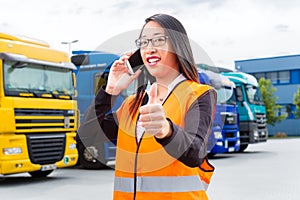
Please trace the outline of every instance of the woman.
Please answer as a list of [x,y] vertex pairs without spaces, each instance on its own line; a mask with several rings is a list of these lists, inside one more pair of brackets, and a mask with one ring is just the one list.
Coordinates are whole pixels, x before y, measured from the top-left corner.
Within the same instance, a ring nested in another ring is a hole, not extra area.
[[[170,15],[158,14],[147,18],[139,38],[136,42],[141,54],[145,67],[139,70],[132,76],[128,75],[128,70],[125,66],[125,61],[129,58],[130,54],[125,55],[113,64],[110,71],[106,88],[100,90],[95,100],[95,107],[99,124],[106,135],[112,140],[117,139],[117,146],[114,191],[114,199],[185,199],[208,199],[205,190],[214,169],[208,162],[206,158],[207,144],[211,129],[216,100],[216,93],[211,87],[199,84],[197,71],[190,45],[185,29],[179,21]],[[126,99],[116,113],[106,114],[112,107],[115,97],[131,83],[134,79],[138,79],[139,87],[136,94],[131,96]],[[148,83],[155,81],[151,86],[148,92],[145,92]]]

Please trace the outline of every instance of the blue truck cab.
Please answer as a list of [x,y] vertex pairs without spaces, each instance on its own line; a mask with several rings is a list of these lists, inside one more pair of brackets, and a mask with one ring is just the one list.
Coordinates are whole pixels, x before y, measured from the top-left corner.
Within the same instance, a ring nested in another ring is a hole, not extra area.
[[217,101],[216,110],[214,118],[214,123],[212,129],[212,133],[209,139],[209,143],[208,150],[209,156],[214,156],[212,155],[228,152],[234,152],[239,151],[240,146],[239,127],[239,120],[237,107],[236,102],[236,97],[234,89],[236,85],[226,77],[220,74],[211,71],[205,70],[199,70],[198,73],[200,83],[210,85],[216,89],[217,95]]
[[[78,101],[78,106],[80,113],[80,125],[78,130],[76,139],[79,156],[78,163],[84,168],[97,169],[106,168],[109,163],[115,161],[115,145],[102,133],[97,120],[94,108],[94,99],[96,94],[101,86],[106,84],[107,79],[110,67],[115,60],[119,58],[119,55],[98,51],[72,51],[73,55],[71,58],[72,63],[78,68],[75,71],[77,83]],[[122,103],[126,95],[124,91],[117,99],[112,110],[116,110]]]
[[268,136],[266,112],[266,109],[264,105],[262,96],[256,78],[252,75],[241,72],[223,72],[222,74],[228,78],[235,83],[236,87],[237,101],[239,117],[240,125],[240,133],[241,145],[240,152],[245,150],[249,144],[267,141]]

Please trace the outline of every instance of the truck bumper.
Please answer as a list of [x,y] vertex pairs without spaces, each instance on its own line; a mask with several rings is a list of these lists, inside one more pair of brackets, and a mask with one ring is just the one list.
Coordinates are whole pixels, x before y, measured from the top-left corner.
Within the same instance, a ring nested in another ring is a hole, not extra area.
[[242,145],[247,144],[251,144],[261,142],[266,142],[268,138],[268,131],[266,127],[264,128],[258,128],[257,123],[253,122],[241,122],[240,125],[240,137],[241,143]]
[[211,153],[217,154],[220,153],[235,152],[239,151],[240,147],[240,144],[239,139],[235,138],[228,138],[230,139],[221,140],[217,141],[214,147],[213,148],[210,152]]
[[[74,138],[76,134],[67,134],[66,138],[67,136],[64,152],[62,159],[54,163],[42,165],[40,164],[36,164],[32,163],[29,157],[29,153],[26,139],[26,135],[20,135],[13,134],[9,135],[0,135],[0,174],[4,175],[11,174],[27,172],[43,170],[49,170],[57,168],[61,168],[73,166],[75,165],[78,159],[78,155],[76,147],[76,143]],[[12,153],[12,149],[21,149],[16,152]]]
[[75,165],[76,164],[78,155],[76,154],[74,155],[69,155],[64,157],[61,161],[57,162],[54,164],[42,165],[36,164],[32,164],[29,159],[19,160],[5,160],[7,161],[0,160],[1,165],[0,166],[0,174],[5,175],[19,173],[20,173],[43,170],[50,170],[58,168],[70,167]]

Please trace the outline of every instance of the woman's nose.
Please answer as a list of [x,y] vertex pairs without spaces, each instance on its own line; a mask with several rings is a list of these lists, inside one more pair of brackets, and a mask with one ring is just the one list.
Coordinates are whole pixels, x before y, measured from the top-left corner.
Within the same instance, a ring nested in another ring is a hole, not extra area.
[[149,43],[147,47],[145,48],[145,52],[148,53],[152,53],[156,52],[157,49],[151,44],[153,43]]

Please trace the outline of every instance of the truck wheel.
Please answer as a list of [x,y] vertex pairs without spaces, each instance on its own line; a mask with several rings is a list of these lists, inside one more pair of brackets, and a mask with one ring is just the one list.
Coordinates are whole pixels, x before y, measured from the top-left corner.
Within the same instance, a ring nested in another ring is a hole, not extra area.
[[212,158],[217,154],[215,153],[209,153],[207,154],[208,158]]
[[48,176],[51,172],[52,174],[53,170],[49,170],[47,171],[37,171],[27,172],[34,178],[42,178]]
[[240,148],[238,152],[243,152],[248,146],[248,144],[242,144],[244,145],[240,145]]
[[[85,147],[82,143],[78,143],[79,165],[80,164],[83,168],[90,169],[105,169],[109,167],[102,163],[96,158],[100,156],[99,155],[97,148],[94,146]],[[105,160],[103,159],[101,158],[101,160]]]

